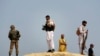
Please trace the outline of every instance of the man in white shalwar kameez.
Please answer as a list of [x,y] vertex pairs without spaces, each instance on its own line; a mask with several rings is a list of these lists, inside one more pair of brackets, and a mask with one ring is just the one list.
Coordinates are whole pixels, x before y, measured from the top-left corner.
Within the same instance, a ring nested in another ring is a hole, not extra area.
[[88,33],[88,30],[86,28],[87,21],[83,20],[85,21],[82,21],[82,26],[81,24],[78,28],[78,33],[77,34],[79,38],[78,37],[79,43],[79,49],[81,54],[84,54],[83,43],[87,33]]
[[54,46],[54,40],[53,42],[54,33],[55,25],[53,20],[51,20],[49,15],[47,15],[46,18],[46,23],[43,28],[44,31],[45,29],[47,36],[47,38],[46,38],[48,46],[48,51],[46,52],[54,52],[55,51]]

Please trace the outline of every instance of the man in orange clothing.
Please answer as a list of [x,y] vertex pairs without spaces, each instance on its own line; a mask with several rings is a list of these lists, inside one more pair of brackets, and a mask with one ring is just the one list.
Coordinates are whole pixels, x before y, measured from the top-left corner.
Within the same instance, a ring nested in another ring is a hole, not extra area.
[[61,34],[61,38],[59,40],[59,51],[61,52],[65,52],[67,48],[65,47],[67,47],[66,40],[64,38],[64,34]]

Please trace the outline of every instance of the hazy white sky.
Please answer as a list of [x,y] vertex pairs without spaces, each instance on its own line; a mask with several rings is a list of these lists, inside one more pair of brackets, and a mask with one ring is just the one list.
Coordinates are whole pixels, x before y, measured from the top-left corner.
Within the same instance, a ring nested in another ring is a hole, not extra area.
[[[22,56],[28,53],[40,52],[44,52],[47,51],[46,34],[46,32],[42,31],[42,26],[45,22],[45,16],[49,14],[54,21],[56,25],[56,27],[54,39],[55,45],[55,49],[58,50],[58,39],[60,38],[60,34],[65,34],[65,38],[67,41],[68,47],[67,47],[69,52],[73,52],[77,53],[79,52],[78,47],[78,38],[76,34],[76,28],[80,25],[82,20],[87,20],[88,22],[87,27],[89,31],[89,34],[87,42],[87,48],[89,48],[89,44],[92,43],[96,44],[95,45],[94,52],[95,52],[95,56],[99,56],[100,55],[99,52],[100,52],[99,47],[100,47],[99,43],[100,31],[99,32],[100,26],[99,27],[100,21],[100,0],[62,0],[64,1],[60,0],[59,1],[57,0],[0,0],[0,56],[6,56],[8,55],[9,47],[10,42],[8,38],[8,33],[10,29],[10,25],[13,24],[17,27],[15,28],[18,29],[21,33],[21,38],[19,42],[20,56]],[[14,56],[14,52],[13,51],[13,56]]]

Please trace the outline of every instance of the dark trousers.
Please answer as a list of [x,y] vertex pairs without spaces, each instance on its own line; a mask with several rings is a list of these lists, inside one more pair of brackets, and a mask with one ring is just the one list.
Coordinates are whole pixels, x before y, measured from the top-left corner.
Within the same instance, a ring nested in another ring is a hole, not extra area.
[[16,56],[18,56],[19,51],[18,48],[18,40],[11,40],[9,53],[9,56],[11,56],[13,49],[14,45],[15,46],[16,52]]

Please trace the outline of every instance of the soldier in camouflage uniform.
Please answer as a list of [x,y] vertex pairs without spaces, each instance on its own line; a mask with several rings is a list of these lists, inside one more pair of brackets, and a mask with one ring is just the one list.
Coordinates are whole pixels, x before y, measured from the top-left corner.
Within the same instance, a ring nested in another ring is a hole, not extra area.
[[11,56],[14,45],[15,46],[16,52],[16,56],[18,56],[19,51],[18,50],[18,41],[20,37],[20,34],[18,30],[16,30],[14,25],[12,25],[10,26],[11,30],[9,32],[8,37],[10,40],[11,41],[10,44],[9,56]]

